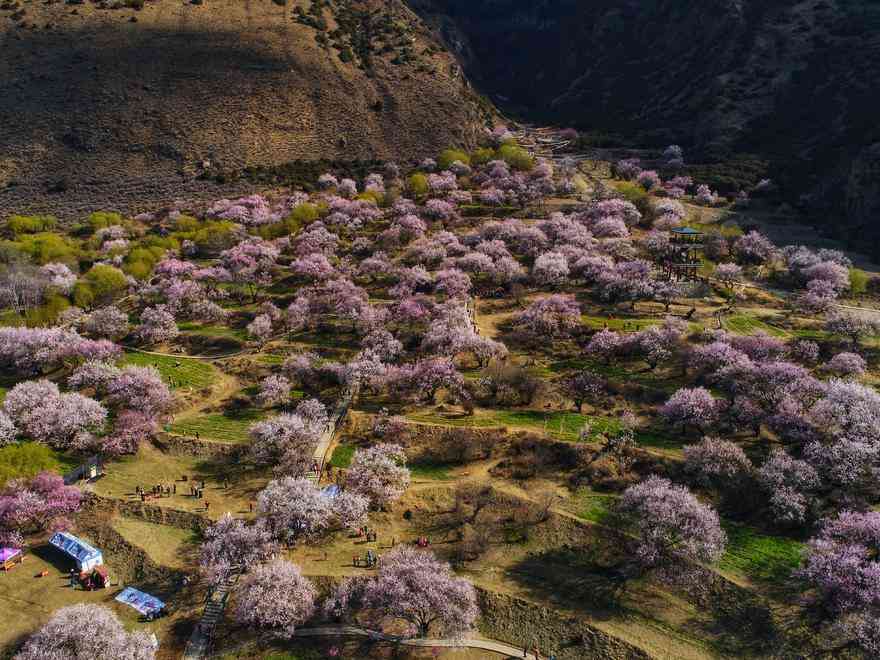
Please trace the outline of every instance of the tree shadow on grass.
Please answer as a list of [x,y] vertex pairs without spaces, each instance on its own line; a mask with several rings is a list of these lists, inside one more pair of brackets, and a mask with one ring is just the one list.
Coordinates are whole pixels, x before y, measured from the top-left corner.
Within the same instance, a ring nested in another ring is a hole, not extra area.
[[507,576],[526,588],[536,599],[569,609],[574,609],[599,619],[617,618],[626,614],[629,609],[623,601],[630,581],[622,565],[596,545],[579,548],[556,548],[543,552],[531,554],[507,570]]

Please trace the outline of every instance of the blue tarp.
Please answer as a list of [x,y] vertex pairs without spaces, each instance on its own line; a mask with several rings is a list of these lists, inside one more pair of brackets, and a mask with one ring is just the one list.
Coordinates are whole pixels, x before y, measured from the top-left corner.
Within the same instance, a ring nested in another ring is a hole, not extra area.
[[116,596],[115,600],[128,605],[135,609],[142,614],[146,616],[152,613],[156,613],[164,607],[165,603],[154,597],[148,594],[131,587],[127,587]]
[[60,550],[75,560],[80,571],[88,571],[99,565],[103,564],[103,560],[101,551],[75,536],[65,532],[58,532],[51,537],[49,541],[52,545]]
[[339,487],[336,485],[331,485],[324,487],[321,491],[321,495],[326,498],[331,499],[335,499],[339,495],[340,491]]

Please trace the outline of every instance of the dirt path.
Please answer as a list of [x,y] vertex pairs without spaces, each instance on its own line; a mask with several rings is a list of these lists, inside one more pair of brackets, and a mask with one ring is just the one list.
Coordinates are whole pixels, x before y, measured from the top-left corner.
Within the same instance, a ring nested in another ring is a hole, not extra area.
[[330,637],[347,636],[366,637],[372,640],[388,641],[411,647],[442,648],[467,648],[483,650],[509,657],[524,658],[528,660],[541,660],[534,653],[524,653],[524,649],[497,640],[474,638],[450,639],[438,639],[424,638],[406,639],[352,626],[335,625],[318,627],[296,629],[295,637]]

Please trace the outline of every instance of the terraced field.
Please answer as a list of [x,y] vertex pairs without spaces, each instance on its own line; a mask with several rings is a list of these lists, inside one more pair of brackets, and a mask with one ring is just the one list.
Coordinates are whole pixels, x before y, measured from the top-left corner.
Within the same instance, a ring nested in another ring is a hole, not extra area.
[[154,366],[168,383],[174,388],[188,388],[200,389],[209,387],[216,382],[218,375],[217,369],[209,361],[180,357],[182,358],[142,353],[130,351],[124,355],[123,363],[141,366]]

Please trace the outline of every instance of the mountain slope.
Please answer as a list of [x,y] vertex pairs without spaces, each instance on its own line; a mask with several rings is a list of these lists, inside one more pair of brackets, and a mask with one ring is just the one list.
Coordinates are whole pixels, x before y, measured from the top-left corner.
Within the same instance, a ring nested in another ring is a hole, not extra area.
[[874,108],[880,74],[880,3],[859,0],[522,0],[412,0],[411,4],[431,22],[464,63],[470,78],[510,107],[535,120],[575,125],[581,129],[617,132],[647,145],[684,144],[693,158],[712,159],[743,151],[769,157],[775,166],[774,174],[794,201],[801,198],[821,222],[847,234],[871,235],[869,248],[880,254],[880,196],[874,176],[880,168],[876,145],[880,142],[880,124]]
[[342,0],[332,3],[307,0],[279,4],[270,0],[209,0],[197,5],[174,0],[148,0],[142,10],[100,8],[111,3],[64,4],[11,0],[0,4],[0,215],[21,210],[49,210],[64,214],[107,205],[124,208],[127,198],[142,204],[198,192],[202,185],[194,180],[202,170],[232,172],[249,165],[271,166],[295,160],[416,157],[455,143],[472,144],[485,119],[485,105],[470,88],[452,57],[442,51],[414,14],[398,0],[352,3]]

